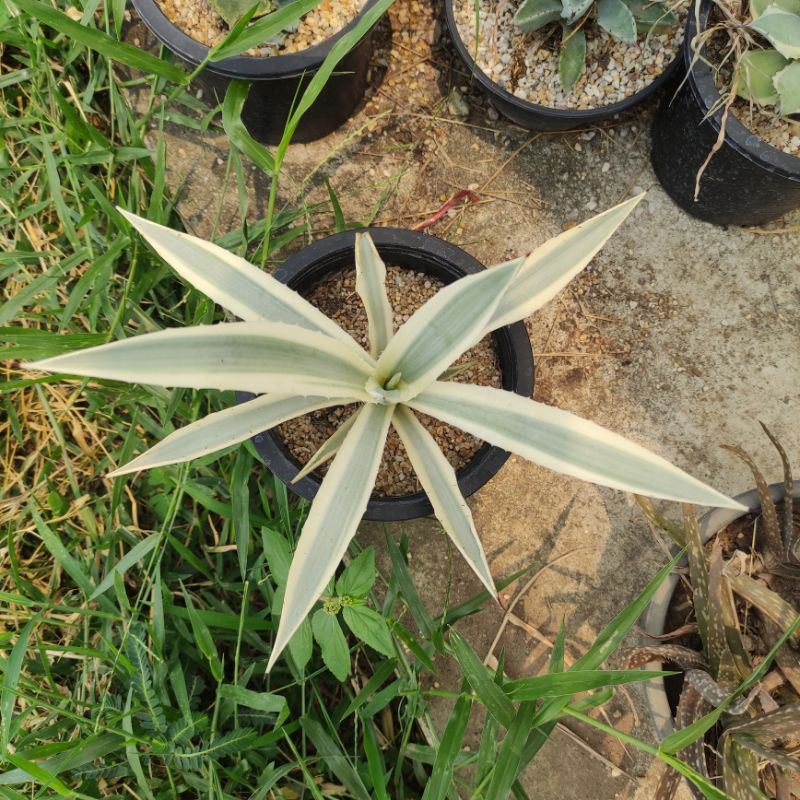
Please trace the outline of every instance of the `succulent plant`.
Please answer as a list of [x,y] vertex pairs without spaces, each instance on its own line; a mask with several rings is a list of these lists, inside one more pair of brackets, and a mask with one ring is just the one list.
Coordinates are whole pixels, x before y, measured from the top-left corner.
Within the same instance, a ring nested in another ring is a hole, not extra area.
[[775,107],[776,111],[783,116],[800,113],[800,0],[750,0],[750,11],[752,18],[747,27],[768,41],[773,47],[760,49],[748,47],[739,59],[734,75],[735,92],[741,97],[763,107]]
[[[256,4],[256,0],[208,0],[209,4],[218,15],[231,27],[249,11]],[[287,0],[260,0],[254,13],[253,18],[265,15],[286,4]]]
[[368,234],[355,236],[356,287],[367,311],[370,351],[366,350],[302,297],[261,270],[216,245],[121,211],[129,221],[181,276],[242,320],[150,333],[40,361],[33,368],[98,378],[173,387],[243,390],[261,395],[252,401],[218,412],[175,432],[112,475],[120,475],[197,458],[245,440],[284,421],[321,408],[356,402],[362,404],[345,433],[324,445],[317,462],[335,456],[305,522],[286,581],[283,608],[269,664],[270,668],[331,581],[368,503],[390,424],[396,429],[440,522],[493,596],[495,586],[468,507],[460,493],[454,471],[414,412],[421,412],[555,470],[610,487],[679,501],[741,509],[740,505],[638,445],[579,417],[503,390],[441,380],[448,366],[490,331],[526,317],[558,293],[588,263],[636,205],[640,197],[620,204],[547,242],[530,255],[460,279],[442,289],[394,332],[385,286],[385,266]]
[[[687,553],[695,625],[703,646],[701,652],[678,644],[660,644],[635,648],[626,659],[629,668],[653,661],[674,664],[684,670],[684,681],[676,713],[677,735],[714,709],[722,709],[717,730],[717,775],[721,774],[724,791],[735,800],[764,799],[758,765],[771,764],[778,770],[775,780],[788,780],[786,772],[800,779],[800,759],[784,747],[792,738],[795,748],[800,742],[800,657],[798,653],[800,612],[789,600],[800,597],[800,567],[797,532],[793,517],[791,467],[782,446],[763,425],[780,454],[784,470],[785,495],[781,521],[763,476],[749,455],[740,448],[728,448],[748,464],[755,478],[761,503],[761,512],[754,535],[758,549],[746,554],[738,550],[725,562],[718,538],[708,554],[702,544],[698,524],[691,510],[685,507],[682,527],[661,516],[647,499],[636,498],[648,517],[670,535]],[[738,612],[735,596],[746,611],[753,609],[759,619],[764,647],[775,650],[777,683],[761,682],[745,695],[741,685],[752,677],[755,664],[745,643],[750,642],[746,616]],[[705,778],[709,776],[702,732],[679,755]],[[656,793],[656,800],[672,800],[681,776],[673,770],[666,771]],[[756,697],[762,711],[754,711]]]
[[635,42],[638,34],[662,33],[671,29],[677,22],[677,18],[661,0],[578,0],[524,0],[514,18],[518,27],[523,33],[533,32],[551,23],[560,22],[562,31],[559,65],[559,78],[564,91],[569,93],[585,68],[586,47],[585,24],[592,19],[613,37],[627,43]]

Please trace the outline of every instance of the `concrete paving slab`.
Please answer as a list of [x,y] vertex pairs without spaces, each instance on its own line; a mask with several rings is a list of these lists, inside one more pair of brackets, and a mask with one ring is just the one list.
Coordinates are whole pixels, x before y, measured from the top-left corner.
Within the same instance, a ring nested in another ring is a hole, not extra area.
[[[362,107],[344,128],[321,142],[291,147],[278,200],[294,205],[326,200],[325,176],[338,192],[347,219],[410,227],[422,223],[456,192],[469,188],[481,199],[446,215],[430,232],[461,245],[488,265],[526,252],[559,231],[643,189],[648,197],[585,273],[527,323],[537,360],[535,399],[583,415],[650,448],[723,491],[736,493],[753,485],[746,469],[718,445],[738,443],[754,454],[771,482],[780,479],[780,463],[757,425],[759,418],[770,425],[799,464],[800,428],[796,425],[800,368],[800,212],[775,224],[778,233],[719,229],[695,220],[675,207],[660,188],[649,165],[649,125],[657,98],[600,128],[558,135],[528,132],[500,120],[453,57],[432,9],[414,0],[397,0],[374,57],[375,81]],[[508,620],[495,604],[458,625],[479,653],[490,658],[502,646],[510,676],[532,675],[542,668],[561,619],[567,622],[570,657],[577,657],[618,610],[630,601],[665,560],[665,545],[651,530],[628,496],[562,476],[515,457],[470,501],[493,573],[499,578],[533,562],[539,572]],[[651,797],[660,766],[612,741],[576,727],[557,732],[526,774],[523,783],[536,800]],[[226,179],[228,145],[221,133],[189,134],[168,123],[164,130],[171,187],[182,187],[178,206],[189,228],[203,237],[238,225],[239,201],[233,179]],[[458,556],[451,557],[434,519],[390,526],[391,535],[408,532],[412,573],[431,612],[442,612],[448,575],[452,604],[481,589]],[[609,704],[609,720],[623,729],[647,738],[653,735],[639,693],[633,689]],[[246,167],[249,220],[263,216],[269,182],[254,168]],[[309,213],[310,238],[333,228],[331,213]],[[459,677],[451,664],[441,664],[440,685],[456,687]],[[381,526],[364,524],[363,541],[383,540]],[[445,702],[435,702],[433,718],[442,727],[449,711]],[[134,23],[127,35],[147,45],[147,34]],[[519,583],[503,594],[504,603],[514,601]]]

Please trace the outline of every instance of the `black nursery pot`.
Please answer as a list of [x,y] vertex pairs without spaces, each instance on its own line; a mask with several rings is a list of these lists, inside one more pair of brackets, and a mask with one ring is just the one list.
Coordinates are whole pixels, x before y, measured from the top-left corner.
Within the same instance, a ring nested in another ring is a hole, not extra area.
[[[747,507],[748,511],[717,508],[703,515],[699,521],[700,536],[704,544],[733,522],[748,513],[760,510],[762,502],[756,489],[737,495],[734,499]],[[675,731],[673,709],[664,681],[660,679],[647,681],[643,684],[646,701],[658,740],[661,741]],[[673,571],[662,583],[653,597],[642,619],[642,626],[644,630],[657,636],[667,632],[665,629],[668,610],[680,579],[679,575]],[[777,483],[769,486],[770,495],[775,503],[781,502],[785,496],[784,483]],[[792,496],[794,500],[800,499],[800,480],[793,483]],[[693,785],[687,783],[692,793],[699,800],[704,797]],[[651,663],[644,667],[650,670],[661,670],[661,664]],[[685,556],[678,566],[685,569],[689,563]]]
[[460,35],[455,20],[453,5],[454,0],[445,0],[447,26],[454,46],[470,73],[490,96],[493,104],[505,116],[522,127],[532,130],[551,131],[567,130],[595,124],[629,108],[639,103],[667,82],[683,60],[679,54],[658,77],[640,91],[619,102],[592,109],[560,109],[539,105],[519,98],[496,83],[477,65]]
[[[369,232],[383,260],[388,264],[423,272],[448,284],[466,275],[479,272],[484,268],[477,260],[456,246],[429,235],[404,229],[384,228],[368,228]],[[343,232],[320,240],[292,256],[274,273],[274,277],[305,296],[324,278],[332,273],[354,268],[355,232]],[[532,394],[534,382],[534,363],[529,338],[524,324],[517,323],[499,329],[493,333],[501,367],[503,388],[529,398]],[[320,479],[312,474],[293,484],[289,483],[301,468],[276,433],[269,431],[253,436],[253,445],[268,468],[293,491],[311,501],[320,487]],[[425,492],[396,497],[372,496],[363,518],[376,521],[398,521],[431,515],[433,510]],[[464,496],[472,494],[496,474],[509,456],[508,452],[485,443],[466,466],[457,472],[459,488]],[[237,399],[245,401],[253,398],[253,394],[237,393]]]
[[[721,100],[703,50],[701,58],[696,60],[678,94],[665,97],[653,123],[651,157],[654,170],[665,190],[683,210],[705,221],[720,225],[758,225],[775,219],[800,205],[800,158],[783,152],[760,139],[731,114],[727,117],[724,144],[713,156],[702,177],[698,199],[694,199],[696,175],[718,138],[724,112],[721,108],[709,117],[709,110]],[[693,10],[689,15],[683,47],[686,64],[692,63],[691,42],[698,30]],[[700,0],[700,28],[705,28],[711,7],[711,0]]]
[[[356,25],[358,20],[378,0],[367,0],[358,17],[334,36],[301,52],[268,57],[235,56],[207,65],[193,83],[216,102],[222,102],[228,85],[234,78],[253,82],[242,112],[242,119],[249,133],[259,141],[269,144],[279,143],[287,120],[294,105],[336,42]],[[311,108],[304,114],[293,138],[294,142],[308,142],[324,137],[342,125],[356,109],[366,90],[372,44],[370,32],[344,57]],[[173,24],[164,14],[155,0],[132,0],[133,5],[145,25],[168,49],[193,68],[198,66],[207,56],[209,48],[193,39]]]

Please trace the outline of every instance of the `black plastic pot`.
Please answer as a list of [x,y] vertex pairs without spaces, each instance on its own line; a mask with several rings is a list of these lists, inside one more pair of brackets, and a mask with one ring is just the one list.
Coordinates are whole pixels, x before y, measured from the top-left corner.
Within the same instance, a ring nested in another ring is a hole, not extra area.
[[676,57],[655,80],[638,92],[619,102],[597,108],[572,110],[546,107],[519,98],[506,90],[485,74],[475,62],[466,45],[459,34],[454,15],[453,0],[445,0],[446,20],[451,39],[459,55],[466,65],[468,70],[488,94],[496,108],[512,121],[523,127],[531,130],[554,131],[567,130],[595,124],[631,107],[640,102],[667,82],[682,60],[681,56]]
[[[699,528],[702,541],[706,542],[736,520],[750,512],[758,511],[762,506],[758,492],[754,489],[736,496],[734,499],[747,507],[749,511],[745,512],[728,509],[715,509],[703,515],[699,521]],[[645,697],[659,742],[675,731],[672,706],[663,680],[651,680],[644,683]],[[665,633],[665,627],[669,606],[679,582],[679,574],[673,573],[664,580],[652,599],[642,619],[642,626],[645,631],[657,635]],[[769,485],[769,490],[774,502],[781,502],[785,495],[783,482]],[[794,481],[792,495],[793,499],[800,499],[800,481]],[[703,800],[703,795],[687,782],[691,791],[698,800]],[[646,664],[646,669],[655,670],[661,669],[661,665],[657,663]],[[678,567],[686,568],[689,561],[684,557]]]
[[[720,225],[759,225],[779,217],[800,205],[800,158],[783,152],[760,139],[731,114],[727,117],[724,145],[712,158],[702,177],[698,199],[694,199],[696,175],[718,138],[722,121],[723,109],[708,117],[709,112],[720,100],[710,66],[701,58],[695,61],[684,84],[676,96],[665,98],[654,120],[652,131],[652,165],[664,189],[683,210],[705,221]],[[698,30],[693,10],[689,15],[683,47],[685,62],[692,62],[691,42]],[[704,29],[711,7],[710,0],[700,0],[700,26]]]
[[[242,120],[252,136],[262,142],[272,144],[279,142],[292,107],[335,43],[356,25],[358,18],[334,36],[301,52],[269,57],[251,57],[242,55],[224,59],[207,66],[194,82],[207,97],[220,103],[232,78],[254,82],[242,111]],[[324,137],[342,125],[356,109],[365,92],[372,47],[370,31],[342,60],[313,105],[304,115],[293,138],[293,142],[308,142]],[[207,57],[209,48],[191,38],[177,27],[163,14],[156,0],[132,0],[132,4],[144,23],[167,48],[194,69]],[[378,0],[368,0],[359,15],[363,15]]]
[[[478,261],[458,247],[429,235],[404,229],[384,228],[369,228],[369,232],[385,263],[423,272],[448,284],[465,275],[478,272],[484,268]],[[354,232],[344,232],[318,241],[289,258],[274,274],[276,278],[302,294],[306,294],[326,276],[335,272],[354,268]],[[493,332],[501,367],[503,388],[526,397],[531,397],[534,383],[534,363],[529,339],[524,324],[516,323]],[[313,473],[294,484],[289,483],[302,467],[290,454],[281,439],[272,430],[256,435],[252,440],[257,451],[268,468],[294,492],[311,501],[322,483]],[[398,497],[373,496],[368,505],[364,519],[380,521],[398,521],[431,515],[433,509],[425,493],[419,493]],[[472,494],[492,477],[509,457],[508,452],[485,443],[469,463],[457,473],[459,487],[464,496]],[[237,393],[237,400],[253,399],[251,394]]]

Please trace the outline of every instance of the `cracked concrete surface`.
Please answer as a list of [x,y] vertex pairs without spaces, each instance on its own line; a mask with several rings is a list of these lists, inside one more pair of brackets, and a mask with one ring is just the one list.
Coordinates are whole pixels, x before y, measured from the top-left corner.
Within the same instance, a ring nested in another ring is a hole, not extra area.
[[[780,463],[756,422],[763,419],[779,436],[796,463],[800,463],[800,430],[796,424],[800,378],[800,213],[775,224],[789,232],[767,234],[716,228],[688,217],[663,194],[649,165],[649,126],[656,99],[592,131],[536,135],[500,120],[454,58],[432,10],[412,0],[397,0],[388,25],[381,27],[375,61],[376,80],[363,106],[344,128],[321,142],[291,147],[279,199],[293,205],[326,201],[325,176],[339,195],[347,219],[410,227],[422,222],[458,191],[470,188],[481,199],[446,215],[430,231],[460,245],[489,265],[526,252],[569,225],[644,189],[648,196],[585,273],[528,322],[537,364],[535,398],[587,417],[650,448],[723,491],[735,493],[752,487],[747,469],[718,445],[741,444],[755,456],[771,482],[780,479]],[[534,562],[541,571],[499,640],[512,678],[541,670],[561,619],[566,619],[570,656],[577,657],[615,613],[634,597],[665,559],[665,549],[628,496],[562,476],[512,456],[497,476],[469,501],[493,571],[498,578]],[[629,748],[569,724],[587,745],[560,729],[525,774],[523,784],[537,800],[651,797],[660,767]],[[180,189],[179,208],[189,228],[202,236],[224,232],[239,223],[239,203],[234,181],[225,182],[228,146],[221,132],[195,133],[167,124],[165,134],[170,185]],[[404,530],[409,535],[413,576],[432,612],[441,612],[449,575],[451,604],[477,593],[479,585],[456,554],[451,557],[434,519],[389,526],[393,536]],[[640,694],[634,689],[609,704],[609,719],[621,728],[646,738],[652,735]],[[481,655],[487,655],[504,613],[492,604],[458,626]],[[249,217],[263,217],[269,183],[248,166]],[[314,237],[332,229],[330,209],[309,213]],[[441,663],[438,683],[455,688],[459,678],[451,664]],[[439,699],[433,705],[434,719],[442,726],[450,708]],[[363,540],[383,539],[378,525],[364,524]],[[135,22],[128,37],[148,39]],[[517,583],[502,594],[509,601],[521,587]]]

